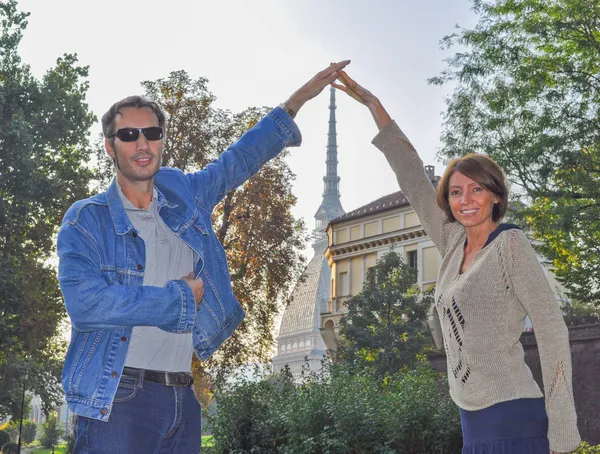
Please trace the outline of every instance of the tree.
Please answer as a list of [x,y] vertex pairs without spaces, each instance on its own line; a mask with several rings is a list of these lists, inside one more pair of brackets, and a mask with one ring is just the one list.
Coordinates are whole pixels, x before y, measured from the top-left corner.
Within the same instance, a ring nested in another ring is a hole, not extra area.
[[31,404],[33,396],[28,393],[25,394],[23,404],[23,410],[21,407],[22,389],[16,389],[15,392],[19,395],[12,398],[19,401],[19,405],[14,408],[10,416],[11,421],[17,421],[21,419],[21,413],[23,416],[23,418],[28,418],[32,412],[32,408]]
[[[272,333],[275,317],[283,305],[283,300],[302,271],[304,260],[300,253],[305,241],[303,222],[293,217],[290,211],[297,199],[291,192],[294,175],[285,161],[285,152],[264,166],[255,176],[239,188],[228,193],[213,213],[213,227],[227,254],[234,293],[246,311],[246,318],[233,335],[209,361],[202,363],[195,360],[193,368],[198,382],[210,382],[205,375],[207,368],[224,373],[246,362],[268,362],[273,339]],[[185,71],[175,71],[166,78],[142,83],[147,97],[157,102],[165,113],[167,120],[163,164],[179,168],[186,172],[197,171],[216,158],[267,113],[269,108],[249,108],[236,114],[214,107],[215,96],[208,90],[206,78],[192,80]],[[103,148],[99,146],[97,152],[103,163],[100,179],[105,185],[113,175],[112,164],[107,158]],[[201,400],[205,401],[209,396],[201,395]]]
[[41,423],[41,434],[39,440],[41,445],[46,448],[50,448],[56,445],[63,433],[63,430],[59,426],[59,422],[55,413],[51,412],[48,416],[45,422]]
[[25,382],[28,389],[41,397],[47,410],[60,398],[60,376],[65,347],[58,339],[59,326],[65,315],[54,268],[49,262],[54,250],[54,237],[63,214],[73,201],[87,194],[87,185],[92,173],[85,167],[90,151],[87,140],[88,130],[94,119],[85,102],[87,67],[77,66],[77,56],[66,54],[39,80],[33,77],[28,66],[22,62],[18,54],[18,46],[27,25],[28,14],[17,11],[16,1],[0,2],[0,18],[2,25],[0,36],[0,169],[0,306],[0,415],[8,415],[20,408],[20,390]]
[[453,158],[469,152],[486,153],[495,159],[506,171],[518,196],[525,196],[528,206],[521,215],[535,236],[543,241],[542,252],[554,266],[558,277],[575,299],[600,305],[600,203],[600,33],[598,29],[600,18],[600,2],[596,0],[473,0],[473,8],[480,20],[474,29],[460,31],[443,39],[445,47],[459,46],[466,48],[447,60],[448,68],[439,76],[429,81],[436,84],[452,83],[456,85],[448,101],[440,156]]
[[340,321],[340,334],[342,339],[340,347],[340,359],[345,362],[354,364],[361,368],[371,368],[381,377],[395,373],[406,367],[410,369],[417,364],[417,356],[431,346],[431,336],[425,325],[429,308],[434,303],[430,293],[421,294],[420,290],[414,283],[416,279],[416,270],[404,264],[399,254],[390,251],[369,271],[361,292],[347,301],[348,312]]

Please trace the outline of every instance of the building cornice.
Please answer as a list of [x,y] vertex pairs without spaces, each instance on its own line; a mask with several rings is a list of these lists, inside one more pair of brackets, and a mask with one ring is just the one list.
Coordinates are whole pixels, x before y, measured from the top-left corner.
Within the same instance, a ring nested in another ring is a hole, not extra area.
[[325,256],[328,260],[330,266],[338,259],[357,252],[364,252],[384,246],[403,242],[418,238],[423,238],[428,236],[421,225],[399,231],[395,231],[349,242],[330,246],[325,250]]

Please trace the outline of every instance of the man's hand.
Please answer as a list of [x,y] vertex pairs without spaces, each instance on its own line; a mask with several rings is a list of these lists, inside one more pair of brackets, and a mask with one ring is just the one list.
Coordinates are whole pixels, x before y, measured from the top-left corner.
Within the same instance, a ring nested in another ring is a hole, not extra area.
[[293,94],[285,103],[290,109],[297,113],[304,103],[318,95],[323,89],[325,87],[337,79],[339,75],[338,72],[340,70],[350,63],[350,59],[336,63],[334,63],[318,73],[310,80]]
[[204,295],[204,284],[201,278],[194,279],[194,273],[192,272],[186,276],[181,278],[184,281],[189,285],[193,293],[196,304],[196,310],[199,310],[200,304],[202,299]]

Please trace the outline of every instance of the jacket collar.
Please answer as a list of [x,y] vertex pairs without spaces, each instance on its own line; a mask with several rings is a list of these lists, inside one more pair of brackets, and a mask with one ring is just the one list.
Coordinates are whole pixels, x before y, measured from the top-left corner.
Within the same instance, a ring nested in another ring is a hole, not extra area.
[[[116,177],[114,177],[106,192],[106,197],[107,203],[115,229],[116,235],[125,235],[134,228],[126,212],[119,194],[119,189]],[[172,209],[176,209],[179,205],[170,203],[159,188],[155,186],[157,194],[157,207],[160,214],[160,208],[165,207]]]

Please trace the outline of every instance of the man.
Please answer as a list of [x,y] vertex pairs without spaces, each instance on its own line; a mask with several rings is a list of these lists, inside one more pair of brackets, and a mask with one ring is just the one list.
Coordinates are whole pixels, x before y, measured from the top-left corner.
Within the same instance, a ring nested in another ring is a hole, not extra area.
[[227,192],[239,186],[285,147],[299,145],[302,137],[292,118],[302,105],[322,91],[350,61],[342,61],[320,72],[279,107],[272,111],[216,160],[201,171],[189,174],[170,168],[160,168],[163,147],[165,118],[157,104],[139,97],[126,98],[112,106],[102,119],[106,150],[115,165],[116,177],[106,192],[75,203],[66,214],[58,235],[59,281],[72,325],[72,336],[63,371],[63,386],[70,409],[77,415],[75,453],[152,453],[187,454],[200,452],[201,410],[192,390],[191,362],[193,350],[200,359],[206,359],[228,338],[245,315],[233,295],[224,251],[211,226],[211,211]]

